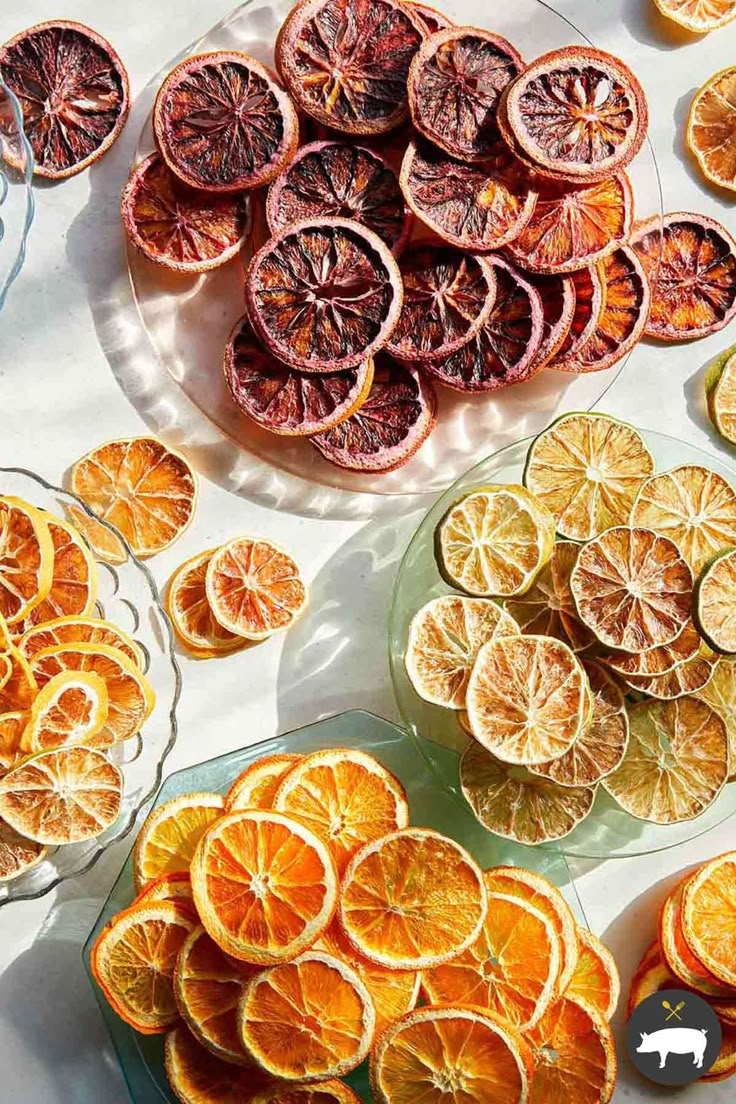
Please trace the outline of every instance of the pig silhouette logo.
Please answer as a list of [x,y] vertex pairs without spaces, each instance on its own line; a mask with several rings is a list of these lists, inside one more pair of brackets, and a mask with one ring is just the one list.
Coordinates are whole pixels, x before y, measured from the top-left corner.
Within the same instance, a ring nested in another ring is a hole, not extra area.
[[641,1032],[641,1041],[636,1053],[658,1053],[660,1057],[659,1069],[665,1069],[668,1054],[691,1054],[698,1069],[702,1069],[704,1056],[707,1046],[707,1029],[679,1028],[664,1028],[658,1031],[648,1034]]
[[696,994],[682,990],[667,989],[656,992],[645,999],[632,1011],[626,1030],[626,1043],[631,1062],[640,1073],[651,1081],[668,1086],[682,1086],[690,1084],[707,1074],[718,1057],[722,1040],[721,1025],[712,1008]]

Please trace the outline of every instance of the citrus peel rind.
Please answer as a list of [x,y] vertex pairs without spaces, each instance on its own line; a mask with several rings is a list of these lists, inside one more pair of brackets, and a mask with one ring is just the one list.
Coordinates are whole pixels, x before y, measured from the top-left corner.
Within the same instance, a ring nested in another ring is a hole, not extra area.
[[156,879],[169,874],[186,874],[201,836],[223,812],[224,802],[220,794],[203,792],[182,794],[160,805],[149,814],[139,831],[133,853],[133,869],[135,885],[139,892]]

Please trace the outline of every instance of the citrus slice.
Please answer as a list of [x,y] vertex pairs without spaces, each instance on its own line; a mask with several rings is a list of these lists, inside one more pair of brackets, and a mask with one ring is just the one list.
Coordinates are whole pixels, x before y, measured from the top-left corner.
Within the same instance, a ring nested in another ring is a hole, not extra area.
[[656,7],[664,16],[690,31],[700,34],[708,33],[725,25],[736,17],[736,3],[732,0],[654,0]]
[[[730,191],[736,190],[736,69],[731,66],[715,74],[702,86],[693,99],[689,113],[686,136],[687,145],[697,160],[704,175],[709,181]],[[719,0],[728,4],[731,19],[736,17],[736,4],[731,0]]]
[[642,678],[648,679],[669,673],[679,666],[697,657],[702,645],[702,641],[693,621],[689,620],[679,635],[672,643],[637,653],[610,649],[600,651],[597,657],[601,663],[625,680]]
[[43,845],[25,838],[8,824],[0,819],[0,884],[10,881],[31,869],[46,857],[47,849]]
[[90,617],[68,616],[55,619],[26,630],[18,642],[18,650],[25,659],[29,661],[39,652],[58,647],[83,643],[111,647],[121,652],[139,668],[143,668],[143,656],[140,648],[130,637],[110,622]]
[[53,577],[54,547],[48,526],[41,512],[16,498],[0,497],[0,613],[10,627],[24,619],[49,593]]
[[211,549],[192,557],[179,566],[170,579],[166,596],[166,609],[175,631],[181,642],[197,656],[208,657],[228,654],[246,645],[244,638],[222,627],[214,615],[206,596],[206,577],[211,557],[217,549]]
[[409,822],[409,806],[403,786],[377,759],[359,750],[338,748],[316,752],[302,757],[292,768],[280,784],[274,800],[276,810],[305,824],[328,846],[340,875],[354,854],[364,845],[398,829],[405,828]]
[[129,82],[126,70],[117,54],[103,37],[84,25],[70,21],[59,20],[37,24],[17,35],[0,47],[0,67],[4,80],[20,101],[23,112],[23,128],[33,150],[35,175],[60,180],[82,171],[105,153],[120,135],[130,110]]
[[547,637],[518,635],[493,641],[480,648],[467,689],[467,709],[471,728],[477,740],[503,762],[525,765],[561,758],[579,737],[590,716],[591,704],[586,673],[567,644]]
[[554,520],[549,511],[521,486],[499,484],[469,492],[448,510],[438,527],[435,537],[436,554],[440,571],[448,584],[476,596],[511,596],[525,593],[532,585],[538,573],[551,556],[554,543]]
[[65,508],[65,514],[70,521],[87,542],[97,558],[113,566],[120,566],[128,562],[129,556],[129,551],[116,531],[101,522],[90,512],[81,506],[68,504]]
[[341,925],[351,943],[359,953],[379,965],[400,969],[425,969],[448,960],[468,948],[480,935],[487,910],[486,894],[481,871],[470,855],[455,841],[426,828],[405,828],[366,845],[353,857],[343,877],[339,916]]
[[32,704],[29,720],[22,737],[22,747],[28,753],[50,750],[69,744],[90,744],[105,725],[108,714],[108,693],[105,681],[95,671],[62,671],[47,681]]
[[409,0],[413,8],[420,17],[429,34],[432,34],[439,30],[452,26],[452,21],[442,12],[435,8],[425,4],[417,2],[419,0]]
[[548,367],[554,368],[573,360],[595,332],[605,304],[606,290],[602,277],[602,267],[597,265],[592,267],[581,269],[570,274],[575,293],[575,304],[571,323],[560,347],[548,363]]
[[719,652],[730,654],[736,653],[736,551],[729,551],[720,555],[704,569],[698,581],[695,600],[695,617],[701,634],[709,646]]
[[658,926],[660,946],[667,966],[681,984],[685,985],[708,998],[728,997],[733,992],[702,964],[690,948],[684,936],[682,913],[685,889],[690,879],[686,877],[667,895],[660,911]]
[[705,377],[705,391],[710,419],[720,435],[729,443],[736,444],[736,346],[731,346],[713,362]]
[[543,325],[542,342],[532,364],[532,374],[548,366],[561,350],[565,341],[570,333],[575,315],[576,293],[575,283],[570,275],[554,275],[548,276],[537,275],[529,277],[529,282],[540,294],[543,310]]
[[300,761],[301,756],[294,754],[273,754],[259,759],[241,772],[232,784],[225,797],[225,811],[229,812],[241,809],[273,809],[273,803],[280,785],[294,766]]
[[250,202],[247,196],[208,195],[190,188],[175,175],[156,151],[133,168],[123,194],[121,210],[124,227],[130,241],[144,257],[163,268],[179,273],[197,273],[211,270],[232,260],[241,249],[250,225]]
[[734,952],[736,933],[736,852],[728,852],[703,865],[685,887],[682,905],[682,928],[685,939],[693,954],[717,979],[731,987],[736,987],[736,956]]
[[464,596],[446,595],[429,601],[413,617],[410,628],[405,660],[407,672],[414,689],[425,701],[454,709],[464,709],[468,680],[480,647],[492,639],[518,633],[518,627],[512,615],[501,610],[497,604],[489,600]]
[[191,883],[188,873],[180,872],[163,875],[147,884],[136,897],[133,903],[135,905],[145,902],[170,901],[175,902],[198,922],[198,917],[194,904]]
[[627,523],[634,500],[644,480],[654,473],[655,461],[640,434],[634,428],[607,415],[592,413],[576,413],[562,416],[554,422],[536,438],[529,449],[524,476],[524,484],[554,515],[559,533],[570,540],[587,541],[613,526]]
[[697,698],[685,697],[672,701],[645,700],[629,709],[630,737],[626,753],[619,768],[602,780],[602,785],[622,808],[635,818],[661,824],[671,824],[697,817],[715,801],[727,778],[729,767],[728,742],[724,723],[715,711]]
[[736,664],[733,660],[722,658],[715,663],[711,677],[704,687],[695,695],[704,701],[720,715],[726,725],[729,742],[730,773],[729,782],[736,774]]
[[407,463],[430,436],[437,422],[437,398],[431,381],[413,365],[403,364],[381,353],[376,362],[374,379],[368,396],[357,411],[333,429],[312,437],[311,442],[326,460],[342,468],[363,472],[391,472]]
[[256,969],[227,955],[210,939],[203,927],[199,926],[192,930],[181,946],[176,962],[173,978],[174,995],[179,1012],[196,1038],[211,1051],[226,1061],[239,1065],[253,1064],[240,1040],[237,1010],[245,983]]
[[274,966],[257,974],[246,985],[239,1009],[239,1018],[242,1041],[247,1051],[266,1073],[289,1080],[315,1081],[342,1076],[358,1066],[368,1054],[375,1030],[375,1013],[369,992],[357,974],[343,961],[321,952],[311,951],[290,962]]
[[564,996],[553,1005],[540,1022],[527,1036],[533,1052],[534,1066],[530,1104],[607,1104],[612,1100],[615,1087],[617,1063],[613,1035],[607,1022],[597,1010],[580,999]]
[[494,834],[523,844],[534,845],[564,838],[591,812],[595,798],[595,790],[587,787],[564,787],[533,774],[524,768],[507,764],[499,760],[474,740],[464,752],[460,764],[460,779],[462,792],[476,818],[483,827]]
[[727,1023],[722,1023],[722,1039],[720,1052],[715,1062],[707,1074],[702,1077],[703,1082],[719,1082],[730,1078],[736,1075],[736,1027]]
[[580,618],[604,645],[634,652],[670,643],[680,634],[689,618],[692,595],[692,573],[683,555],[673,541],[649,529],[618,526],[606,530],[582,548],[571,576],[571,588]]
[[658,938],[646,949],[632,978],[629,993],[627,1013],[628,1018],[637,1006],[650,996],[664,989],[679,988],[682,981],[672,973],[662,954]]
[[701,653],[663,674],[648,678],[627,676],[626,681],[628,686],[639,692],[662,701],[673,700],[690,694],[697,695],[705,688],[712,677],[715,661],[713,656]]
[[0,662],[4,668],[3,677],[0,683],[0,714],[20,712],[28,713],[38,691],[38,684],[29,664],[21,653],[14,646],[10,645],[5,652],[0,653]]
[[58,519],[47,518],[47,524],[52,540],[54,553],[52,577],[50,588],[45,598],[32,608],[24,620],[14,627],[17,632],[25,632],[30,627],[65,616],[87,616],[93,612],[97,594],[97,567],[88,545],[72,526]]
[[162,1033],[179,1019],[179,1013],[174,999],[173,976],[178,953],[195,924],[174,902],[156,902],[137,906],[118,913],[99,934],[92,948],[90,966],[94,977],[111,1006],[120,1017],[142,1034]]
[[28,720],[28,714],[22,711],[0,713],[0,777],[13,767],[22,755],[21,746],[21,739]]
[[556,990],[561,962],[560,940],[549,918],[521,898],[489,891],[487,916],[480,938],[467,950],[447,963],[422,972],[423,988],[431,1004],[472,1006],[490,1010],[496,1017],[520,1031],[525,1031],[537,1024],[557,995]]
[[287,629],[303,613],[308,597],[308,591],[300,576],[298,566],[289,555],[267,540],[240,536],[232,540],[212,553],[208,564],[205,583],[206,597],[214,616],[223,629],[250,640],[263,640],[277,631]]
[[253,1094],[273,1083],[272,1079],[261,1073],[252,1066],[239,1067],[218,1057],[198,1042],[186,1026],[180,1024],[167,1033],[165,1043],[165,1069],[172,1092],[180,1104],[252,1104]]
[[180,795],[158,806],[147,817],[138,834],[133,854],[133,871],[136,888],[139,892],[150,883],[166,874],[187,873],[198,844],[203,834],[223,813],[225,800],[217,793],[198,792]]
[[722,549],[736,544],[736,493],[724,477],[699,465],[682,465],[668,472],[653,476],[641,486],[631,512],[631,524],[652,529],[676,542],[693,570],[696,574]]
[[101,518],[117,527],[137,557],[149,557],[167,547],[180,536],[191,520],[195,508],[197,487],[194,472],[183,456],[151,436],[109,441],[88,453],[73,465],[71,472],[71,488]]
[[252,1097],[248,1104],[361,1104],[360,1099],[347,1084],[334,1078],[328,1081],[310,1085],[274,1085],[271,1089],[266,1089]]
[[482,1009],[454,1007],[424,1007],[416,1010],[393,1025],[381,1036],[371,1056],[370,1077],[372,1090],[379,1104],[444,1104],[449,1100],[463,1100],[463,1104],[526,1104],[530,1101],[531,1061],[528,1044],[518,1032]]
[[571,541],[556,541],[551,558],[542,569],[531,588],[523,595],[506,601],[503,606],[514,619],[523,633],[553,637],[571,645],[574,651],[580,651],[589,646],[594,640],[593,634],[579,621],[570,589],[570,576],[579,552],[579,546]]
[[222,949],[239,959],[265,965],[290,960],[312,945],[328,927],[337,906],[338,881],[334,863],[328,849],[312,831],[296,820],[266,809],[229,812],[214,822],[201,838],[190,867],[195,904],[207,932]]
[[69,746],[38,754],[26,759],[0,779],[0,817],[24,836],[39,843],[50,845],[73,843],[99,836],[115,822],[120,812],[122,787],[122,774],[101,752],[87,748]]
[[728,231],[714,220],[699,214],[678,212],[665,215],[663,221],[658,216],[635,227],[630,244],[640,259],[651,285],[651,310],[645,333],[666,343],[695,339],[720,331],[736,314],[736,243]]
[[580,945],[578,961],[572,978],[565,992],[565,996],[580,1000],[597,1011],[608,1022],[615,1013],[620,995],[620,978],[614,958],[606,946],[586,928],[579,927],[577,932]]

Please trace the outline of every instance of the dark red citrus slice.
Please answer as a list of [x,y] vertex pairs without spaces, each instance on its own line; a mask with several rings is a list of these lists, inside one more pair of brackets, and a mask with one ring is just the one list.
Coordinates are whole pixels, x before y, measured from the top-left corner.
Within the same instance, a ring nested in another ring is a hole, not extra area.
[[600,264],[605,291],[605,302],[593,333],[572,355],[559,360],[554,366],[559,370],[575,373],[584,373],[606,370],[622,360],[641,340],[649,317],[650,301],[649,284],[642,265],[633,249],[624,245]]
[[571,328],[575,313],[576,293],[573,278],[569,275],[552,275],[548,276],[526,274],[525,278],[539,293],[542,301],[543,315],[542,341],[533,363],[534,373],[547,366],[560,350]]
[[404,291],[403,306],[399,322],[387,346],[389,351],[398,358],[423,363],[443,359],[471,340],[488,318],[494,299],[495,283],[492,268],[481,259],[449,247],[419,245],[405,252],[399,262]]
[[118,55],[104,38],[86,26],[75,22],[58,20],[38,24],[20,33],[0,47],[0,75],[19,100],[23,111],[24,129],[33,150],[35,174],[54,179],[61,179],[82,171],[106,152],[117,139],[126,121],[130,108],[128,75]]
[[293,436],[308,436],[330,429],[354,413],[362,404],[369,393],[373,377],[373,361],[368,360],[356,368],[334,373],[303,373],[291,368],[279,361],[263,348],[254,333],[248,320],[245,316],[234,327],[226,347],[223,365],[226,382],[234,401],[245,414],[264,428],[274,433]]
[[239,251],[250,224],[250,200],[248,196],[214,196],[189,188],[170,171],[158,153],[153,153],[133,169],[123,195],[121,211],[125,228],[130,240],[142,254],[155,263],[173,271],[195,273],[213,269],[231,260]]
[[325,125],[343,133],[358,134],[384,134],[399,124],[408,115],[407,78],[410,65],[426,33],[421,17],[410,4],[404,5],[395,0],[302,0],[294,8],[283,25],[276,41],[276,63],[282,78],[301,110]]
[[438,31],[453,26],[452,21],[442,12],[428,5],[416,2],[416,0],[408,0],[412,5],[412,10],[418,14],[426,29],[428,34],[432,34]]
[[470,342],[442,361],[427,362],[422,366],[445,385],[462,392],[488,392],[528,379],[539,369],[536,360],[543,338],[543,309],[540,294],[514,266],[496,256],[487,258],[496,278],[496,294],[489,318]]
[[492,153],[483,164],[473,165],[455,160],[429,143],[412,141],[406,151],[401,172],[401,185],[407,202],[416,216],[442,239],[460,248],[474,252],[483,252],[499,249],[516,238],[532,216],[536,202],[536,193],[531,188],[528,177],[501,141],[497,140]]
[[509,128],[515,144],[541,171],[575,181],[605,180],[627,166],[644,143],[648,127],[648,106],[642,87],[633,73],[618,57],[592,47],[576,46],[552,51],[536,59],[508,88],[501,123],[502,129]]
[[357,412],[335,428],[310,439],[324,457],[340,467],[361,472],[389,472],[407,463],[429,436],[436,424],[437,410],[436,396],[431,383],[414,366],[402,364],[383,354],[377,359],[373,384],[369,396]]
[[341,370],[357,366],[385,345],[396,328],[402,309],[402,277],[391,251],[378,236],[357,222],[341,219],[322,219],[295,224],[274,235],[253,258],[247,272],[245,292],[248,316],[262,343],[279,359],[300,370],[316,372]]
[[410,231],[411,215],[406,206],[396,173],[383,157],[369,149],[344,142],[313,142],[302,147],[290,165],[270,186],[266,209],[269,226],[273,234],[300,220],[338,217],[356,220],[373,231],[397,254],[402,251]]
[[704,337],[725,327],[736,314],[736,242],[728,231],[716,221],[703,215],[679,212],[665,215],[663,221],[657,216],[635,227],[631,243],[643,265],[651,286],[651,309],[645,334],[663,341],[674,342]]
[[172,172],[190,186],[213,192],[237,192],[258,187],[273,180],[293,157],[298,143],[298,120],[293,103],[269,69],[245,53],[222,51],[189,57],[177,65],[162,83],[154,105],[153,126],[159,150]]
[[411,64],[408,80],[409,105],[414,125],[419,132],[454,158],[474,162],[481,161],[492,154],[497,137],[496,112],[498,101],[504,89],[524,68],[523,60],[513,46],[503,37],[473,27],[450,27],[435,33],[424,41]]
[[633,208],[633,193],[627,176],[623,173],[602,182],[578,187],[550,181],[540,190],[535,208],[529,221],[508,247],[508,252],[516,262],[532,272],[549,273],[565,273],[588,267],[611,254],[619,245],[628,240],[631,231]]
[[605,288],[602,278],[602,270],[598,265],[587,269],[582,269],[569,275],[575,287],[575,307],[571,325],[558,352],[547,364],[547,368],[558,369],[561,364],[575,357],[595,331],[605,302]]

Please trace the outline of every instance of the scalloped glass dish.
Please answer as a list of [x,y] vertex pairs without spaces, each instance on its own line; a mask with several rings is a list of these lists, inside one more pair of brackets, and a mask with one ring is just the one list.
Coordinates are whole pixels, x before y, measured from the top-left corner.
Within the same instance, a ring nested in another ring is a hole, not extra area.
[[[115,529],[95,519],[98,525],[104,525],[119,545],[121,562],[114,566],[97,559],[99,590],[95,615],[108,619],[134,639],[143,651],[146,671],[156,696],[153,712],[138,735],[111,749],[110,757],[121,769],[124,780],[121,811],[117,821],[97,838],[49,850],[45,859],[16,878],[0,884],[0,907],[13,901],[39,898],[61,882],[86,872],[110,845],[124,837],[131,829],[140,810],[155,794],[161,782],[164,760],[173,747],[177,733],[176,709],[181,687],[180,672],[174,656],[172,630],[160,602],[155,582],[147,567],[137,560]],[[0,494],[17,496],[48,512],[64,518],[70,509],[94,517],[80,498],[48,483],[39,476],[21,469],[0,468]]]
[[[412,495],[444,491],[462,472],[493,450],[541,430],[551,419],[568,411],[588,409],[598,403],[623,368],[625,361],[605,372],[576,376],[547,370],[529,382],[486,396],[463,396],[438,385],[439,417],[437,428],[412,460],[396,472],[374,475],[346,471],[328,463],[307,440],[270,434],[242,415],[229,396],[221,368],[224,347],[231,328],[244,311],[243,280],[248,254],[209,274],[193,277],[169,276],[128,247],[128,270],[138,317],[151,348],[185,394],[201,412],[245,452],[277,469],[326,487],[383,495]],[[541,0],[522,0],[493,6],[492,16],[486,0],[446,0],[440,6],[456,23],[490,28],[509,39],[524,56],[533,57],[555,48],[588,41],[573,25]],[[273,66],[273,45],[281,23],[292,6],[292,0],[249,0],[210,30],[187,54],[220,49],[242,50]],[[660,181],[653,149],[648,142],[630,168],[639,218],[663,214]],[[149,117],[140,136],[136,158],[146,156],[154,147]],[[149,87],[156,88],[181,55],[167,65]]]
[[23,129],[23,119],[21,107],[16,97],[0,79],[0,310],[12,284],[20,272],[25,258],[27,240],[34,214],[34,202],[32,189],[33,155]]
[[[434,532],[443,515],[458,498],[475,487],[493,483],[521,483],[530,438],[505,448],[464,474],[432,507],[419,526],[405,554],[396,579],[389,619],[389,659],[393,684],[400,711],[409,729],[424,741],[430,761],[444,760],[447,747],[459,753],[469,742],[452,711],[424,702],[415,692],[407,676],[404,661],[409,628],[414,613],[429,599],[448,593],[458,593],[446,585],[439,574],[434,555]],[[664,827],[638,820],[622,810],[600,786],[590,815],[567,838],[542,846],[569,856],[603,859],[642,855],[677,846],[717,826],[736,813],[736,783],[727,784],[713,805],[696,819]],[[656,432],[640,430],[661,472],[680,464],[699,464],[716,471],[736,486],[736,471],[717,458],[693,446]],[[457,770],[451,777],[445,776],[444,781],[463,801]]]

